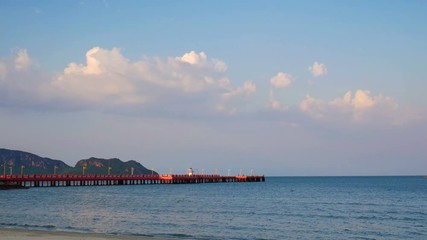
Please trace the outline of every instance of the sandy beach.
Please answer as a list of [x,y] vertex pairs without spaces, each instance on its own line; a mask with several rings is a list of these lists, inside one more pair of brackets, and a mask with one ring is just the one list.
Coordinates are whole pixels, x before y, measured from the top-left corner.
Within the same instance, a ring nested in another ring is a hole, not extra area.
[[137,236],[114,236],[102,234],[86,233],[60,232],[55,232],[32,230],[14,229],[0,228],[0,235],[1,240],[138,240],[168,240],[165,238],[160,238]]

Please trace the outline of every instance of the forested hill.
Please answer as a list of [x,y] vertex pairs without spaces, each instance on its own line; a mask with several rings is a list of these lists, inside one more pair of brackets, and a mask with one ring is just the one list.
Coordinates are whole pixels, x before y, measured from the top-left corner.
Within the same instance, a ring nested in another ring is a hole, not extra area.
[[85,159],[78,161],[76,165],[72,167],[63,162],[64,161],[39,156],[32,153],[16,150],[12,150],[0,148],[0,165],[2,166],[0,174],[1,176],[4,170],[3,167],[6,163],[6,171],[9,175],[11,168],[13,174],[20,174],[22,169],[25,174],[53,174],[56,167],[56,174],[81,174],[83,170],[83,166],[85,166],[85,174],[107,174],[109,166],[111,174],[130,174],[133,168],[134,174],[157,174],[157,173],[146,168],[135,160],[132,160],[124,162],[119,159],[115,158],[110,159],[94,158]]

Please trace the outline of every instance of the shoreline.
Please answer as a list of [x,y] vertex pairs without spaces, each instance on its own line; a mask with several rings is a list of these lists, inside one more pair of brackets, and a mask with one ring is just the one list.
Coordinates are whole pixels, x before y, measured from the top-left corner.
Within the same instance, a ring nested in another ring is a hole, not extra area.
[[165,238],[145,236],[133,236],[115,235],[111,235],[99,233],[83,233],[73,232],[57,231],[35,230],[31,230],[15,228],[0,228],[0,235],[2,240],[171,240],[171,238]]

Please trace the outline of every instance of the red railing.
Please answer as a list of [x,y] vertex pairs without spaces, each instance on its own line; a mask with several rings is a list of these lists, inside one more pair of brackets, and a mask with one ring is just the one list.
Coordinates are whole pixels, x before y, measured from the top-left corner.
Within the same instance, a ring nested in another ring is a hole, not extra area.
[[185,183],[218,182],[230,182],[263,181],[265,180],[264,176],[222,176],[218,174],[196,174],[192,175],[182,174],[141,174],[137,175],[125,174],[112,174],[108,175],[100,174],[84,174],[86,175],[78,174],[39,174],[21,175],[15,174],[17,175],[1,175],[0,181],[13,183],[44,182],[70,182],[74,181],[78,182],[93,181],[114,181],[122,183],[128,181],[153,181],[161,183]]

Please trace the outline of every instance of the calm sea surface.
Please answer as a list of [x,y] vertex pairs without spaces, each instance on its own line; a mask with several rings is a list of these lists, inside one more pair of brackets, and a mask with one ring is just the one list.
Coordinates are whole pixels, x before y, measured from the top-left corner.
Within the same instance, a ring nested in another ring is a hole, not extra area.
[[427,239],[427,178],[417,177],[268,177],[264,183],[222,183],[182,185],[145,185],[88,187],[36,188],[25,190],[0,191],[0,227],[4,227],[60,231],[90,232],[126,235],[169,237],[180,239]]

